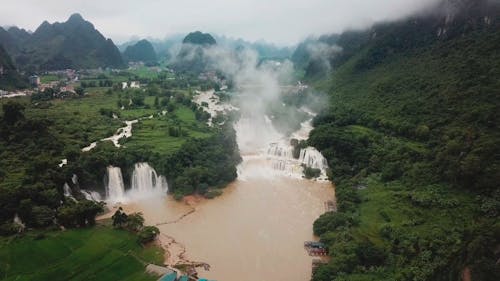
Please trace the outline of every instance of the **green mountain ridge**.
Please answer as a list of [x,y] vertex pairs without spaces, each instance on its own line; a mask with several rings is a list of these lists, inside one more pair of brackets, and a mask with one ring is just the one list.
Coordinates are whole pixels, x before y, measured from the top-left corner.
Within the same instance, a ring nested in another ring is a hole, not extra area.
[[110,67],[119,68],[124,67],[124,63],[118,50],[111,39],[107,39],[89,22],[83,19],[81,15],[75,13],[66,22],[50,24],[45,20],[32,35],[17,28],[11,28],[7,31],[0,29],[0,41],[5,47],[19,68],[28,71],[51,70],[56,70],[69,68],[84,69],[103,67]]
[[147,40],[144,39],[139,41],[133,45],[127,47],[123,54],[125,61],[133,61],[135,62],[140,61],[153,63],[158,61],[157,55],[154,49],[152,44]]
[[316,87],[329,93],[331,106],[314,120],[315,129],[310,134],[309,144],[318,148],[328,158],[332,178],[337,187],[338,212],[325,214],[315,222],[314,231],[328,245],[332,259],[316,271],[312,280],[460,280],[465,268],[470,269],[472,280],[498,280],[500,276],[498,265],[500,238],[500,192],[497,185],[500,180],[499,114],[500,110],[500,50],[500,8],[492,1],[444,1],[440,7],[457,4],[457,9],[441,9],[439,13],[420,15],[397,22],[380,24],[367,31],[350,32],[334,36],[331,43],[342,47],[343,51],[329,59],[333,73],[308,73]]
[[182,43],[184,44],[205,45],[214,45],[216,44],[216,40],[208,33],[203,33],[199,31],[189,33],[183,40]]
[[203,33],[199,31],[195,31],[188,34],[183,40],[181,49],[178,54],[171,66],[178,71],[183,72],[200,73],[210,69],[210,64],[207,59],[204,53],[207,49],[212,47],[216,45],[217,43],[211,35],[207,33]]

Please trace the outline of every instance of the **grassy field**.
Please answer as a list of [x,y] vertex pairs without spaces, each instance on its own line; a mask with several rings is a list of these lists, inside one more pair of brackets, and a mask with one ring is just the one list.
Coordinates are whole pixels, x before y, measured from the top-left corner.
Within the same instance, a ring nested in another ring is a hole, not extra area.
[[143,66],[145,67],[140,67],[135,69],[129,70],[130,73],[139,77],[140,78],[153,79],[158,78],[159,73],[150,69],[151,68],[147,67]]
[[55,81],[59,81],[60,79],[61,78],[56,75],[44,75],[40,76],[40,82],[43,83],[49,83]]
[[113,229],[108,226],[97,226],[92,228],[66,231],[62,232],[48,232],[43,234],[34,232],[21,238],[1,238],[0,243],[0,276],[2,280],[130,280],[156,280],[157,277],[146,274],[144,270],[147,263],[163,264],[163,249],[154,246],[142,247],[136,242],[136,237],[128,232]]

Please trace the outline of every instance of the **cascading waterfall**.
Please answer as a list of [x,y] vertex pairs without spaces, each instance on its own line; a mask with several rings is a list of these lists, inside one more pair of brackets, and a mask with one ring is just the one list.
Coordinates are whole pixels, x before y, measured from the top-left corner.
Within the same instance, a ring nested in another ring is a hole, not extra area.
[[291,146],[284,146],[277,143],[271,143],[267,151],[267,154],[271,156],[286,158],[290,158],[289,159],[293,158],[293,147]]
[[72,191],[69,185],[67,184],[69,183],[65,183],[63,186],[63,190],[64,194],[65,197],[70,199],[74,201],[77,201],[74,197],[72,193]]
[[72,197],[72,194],[71,189],[67,183],[65,183],[63,187],[64,195],[66,197]]
[[136,163],[132,176],[131,189],[129,193],[129,197],[134,199],[138,199],[150,197],[158,195],[164,195],[168,190],[168,185],[166,179],[162,176],[157,174],[155,170],[147,163]]
[[158,175],[154,169],[147,163],[135,163],[131,181],[131,188],[126,191],[124,186],[121,169],[117,167],[109,166],[107,172],[106,200],[111,203],[122,203],[139,200],[147,198],[158,197],[165,195],[168,190],[168,185],[165,177]]
[[[267,159],[271,161],[271,166],[273,170],[285,175],[297,178],[302,178],[304,169],[303,166],[321,170],[321,175],[319,180],[326,180],[326,171],[328,167],[327,161],[319,151],[313,147],[304,148],[300,150],[299,158],[295,159],[293,156],[293,146],[289,144],[286,139],[279,142],[270,143],[267,150]],[[304,128],[305,125],[309,126],[305,129],[309,130],[310,119],[308,122],[303,122],[301,127],[298,132],[302,135],[309,135]]]
[[125,191],[121,169],[118,167],[108,166],[107,171],[107,175],[106,196],[107,200],[114,203],[126,201],[125,195]]
[[304,149],[301,149],[300,154],[299,161],[306,166],[324,171],[328,168],[328,164],[327,161],[321,153],[313,147],[308,147]]
[[97,201],[102,201],[101,195],[98,192],[94,191],[90,191],[82,189],[81,192],[87,200],[94,201],[99,202]]
[[72,175],[72,181],[74,185],[75,183],[75,186],[78,182],[78,176],[75,174]]

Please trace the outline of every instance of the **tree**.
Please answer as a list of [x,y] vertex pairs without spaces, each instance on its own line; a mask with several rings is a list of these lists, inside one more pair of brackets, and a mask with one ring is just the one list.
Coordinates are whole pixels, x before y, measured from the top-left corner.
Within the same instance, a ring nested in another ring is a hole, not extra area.
[[142,213],[138,212],[128,215],[126,223],[126,228],[130,230],[131,231],[138,231],[142,229],[144,224],[144,219]]
[[128,215],[125,213],[121,211],[123,210],[120,206],[119,209],[115,212],[113,216],[111,217],[113,222],[113,226],[117,228],[121,228],[125,226],[127,222]]
[[4,119],[6,123],[11,125],[22,119],[24,119],[24,114],[23,112],[25,108],[23,105],[17,102],[11,101],[6,102],[8,103],[3,104],[2,108],[4,113],[3,119]]
[[159,107],[159,99],[157,95],[154,100],[154,107],[157,108]]
[[97,203],[93,201],[87,200],[83,200],[78,203],[78,218],[80,226],[87,225],[94,225],[95,223],[95,217],[100,213],[103,211],[103,207],[102,203]]
[[145,226],[138,234],[138,242],[144,244],[153,241],[157,236],[160,232],[158,228],[154,226]]
[[144,100],[145,99],[143,95],[139,92],[135,92],[132,97],[131,99],[134,106],[143,106],[145,105]]
[[46,206],[35,206],[32,208],[33,224],[36,226],[41,227],[48,226],[53,223],[55,216],[54,210]]
[[75,93],[80,96],[83,96],[85,92],[85,89],[82,87],[79,87],[75,88]]
[[95,218],[99,213],[103,211],[102,205],[93,201],[87,200],[83,200],[76,203],[66,203],[66,205],[58,209],[57,215],[58,223],[66,227],[70,227],[79,226],[81,227],[89,225],[90,226],[95,224]]
[[77,216],[77,209],[73,206],[72,206],[68,204],[58,209],[57,216],[57,220],[60,225],[62,225],[67,228],[76,226]]

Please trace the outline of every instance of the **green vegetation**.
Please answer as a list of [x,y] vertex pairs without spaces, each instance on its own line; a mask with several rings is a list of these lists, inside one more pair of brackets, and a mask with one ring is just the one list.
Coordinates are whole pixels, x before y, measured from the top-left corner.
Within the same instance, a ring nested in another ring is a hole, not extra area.
[[109,226],[98,225],[94,227],[60,232],[46,232],[36,231],[23,236],[15,236],[0,239],[0,279],[5,280],[129,280],[156,280],[158,276],[152,276],[145,273],[146,263],[163,264],[163,250],[153,245],[143,247],[136,242],[137,237],[129,232],[114,229]]
[[[195,80],[187,81],[179,77],[173,80],[161,74],[159,78],[149,80],[146,89],[120,89],[121,82],[114,83],[112,87],[85,89],[85,95],[72,95],[56,98],[50,93],[36,93],[30,98],[20,98],[13,100],[1,100],[0,125],[0,207],[3,211],[0,216],[0,229],[2,234],[16,233],[20,228],[11,221],[16,213],[28,227],[48,227],[55,224],[67,227],[80,227],[93,224],[95,215],[102,210],[102,206],[85,200],[79,189],[89,189],[104,193],[103,178],[109,165],[117,166],[122,169],[126,185],[128,185],[135,162],[148,162],[161,174],[168,178],[170,189],[178,198],[191,193],[216,194],[215,189],[223,187],[237,176],[235,166],[239,160],[234,131],[224,127],[207,127],[205,114],[201,114],[197,105],[191,102],[191,91],[185,86],[189,83],[196,88],[203,84]],[[123,121],[139,119],[138,123],[133,124],[133,137],[119,140],[122,145],[119,149],[108,141],[99,141],[110,136],[124,125]],[[63,186],[67,182],[78,203],[63,195]],[[93,142],[97,142],[97,147],[87,152],[80,151]],[[109,75],[97,77],[111,81],[115,81],[116,77]],[[78,184],[72,182],[72,174],[78,175]],[[68,164],[60,167],[61,159],[67,159]]]
[[52,74],[48,74],[46,75],[41,75],[40,78],[40,82],[44,84],[52,82],[59,81],[60,79],[61,78],[57,75]]
[[10,57],[2,46],[0,44],[0,90],[11,90],[21,88],[27,87],[27,82],[17,71]]
[[[445,38],[430,37],[434,32],[434,18],[422,18],[377,26],[371,31],[377,33],[376,39],[367,40],[364,33],[358,33],[364,43],[358,48],[346,51],[349,55],[337,61],[336,70],[330,79],[316,80],[317,87],[330,93],[331,106],[314,120],[315,127],[308,142],[319,149],[329,161],[331,175],[337,186],[338,213],[326,213],[315,222],[314,230],[329,247],[331,261],[317,270],[312,280],[459,280],[463,270],[467,267],[471,270],[472,280],[498,280],[500,275],[496,261],[498,257],[494,250],[500,243],[500,226],[497,221],[500,211],[500,194],[497,187],[500,179],[498,116],[500,106],[498,96],[500,68],[500,54],[497,50],[500,34],[497,23],[490,25],[483,24],[483,17],[468,11],[465,15],[460,14]],[[465,22],[476,22],[476,25],[466,25]]]
[[135,62],[141,61],[145,63],[157,63],[157,56],[155,51],[153,47],[149,41],[145,40],[140,40],[135,44],[127,47],[123,54],[126,61],[130,61]]
[[127,230],[131,232],[137,233],[137,240],[139,243],[144,244],[154,241],[160,232],[158,228],[154,226],[144,226],[144,219],[142,213],[133,213],[128,215],[122,211],[121,206],[114,214],[112,217],[112,223],[115,228]]
[[203,33],[199,31],[189,33],[183,40],[182,43],[184,44],[205,45],[215,45],[216,43],[215,39],[209,34],[207,33]]

